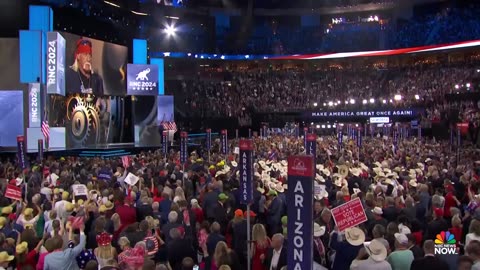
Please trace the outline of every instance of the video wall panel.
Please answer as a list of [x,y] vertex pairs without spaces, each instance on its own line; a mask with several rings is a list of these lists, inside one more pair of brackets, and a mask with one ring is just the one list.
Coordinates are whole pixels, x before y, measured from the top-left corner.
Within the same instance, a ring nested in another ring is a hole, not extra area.
[[0,147],[12,147],[17,145],[16,136],[24,134],[24,126],[23,95],[23,91],[18,91],[0,90]]

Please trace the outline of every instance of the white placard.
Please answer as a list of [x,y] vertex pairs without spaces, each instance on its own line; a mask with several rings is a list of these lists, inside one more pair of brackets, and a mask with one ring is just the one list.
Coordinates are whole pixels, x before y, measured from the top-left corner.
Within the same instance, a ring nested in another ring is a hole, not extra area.
[[139,177],[138,177],[131,173],[128,173],[128,174],[125,179],[124,182],[132,186],[133,186],[139,181]]
[[239,147],[235,147],[234,150],[234,154],[239,154],[240,152],[239,151]]
[[389,123],[390,121],[389,117],[370,117],[369,121],[373,124],[378,123],[376,124],[381,123]]
[[86,186],[82,184],[74,184],[76,185],[72,185],[72,189],[75,196],[88,196],[88,190]]
[[326,190],[326,186],[324,185],[319,184],[316,182],[315,181],[314,191],[314,195],[319,195],[324,194],[324,193]]

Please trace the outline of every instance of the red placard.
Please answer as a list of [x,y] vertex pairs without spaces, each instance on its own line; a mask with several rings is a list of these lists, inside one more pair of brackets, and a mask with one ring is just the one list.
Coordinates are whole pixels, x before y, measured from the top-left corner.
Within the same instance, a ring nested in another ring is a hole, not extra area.
[[6,189],[5,193],[5,197],[15,200],[22,200],[22,192],[20,188],[16,186],[12,185],[9,184]]
[[316,134],[309,133],[308,135],[307,133],[307,141],[313,142],[311,141],[316,141]]
[[314,161],[312,156],[292,156],[288,157],[288,175],[298,176],[311,177],[314,175],[314,171],[313,167]]
[[353,227],[368,220],[367,219],[363,206],[359,198],[356,198],[339,206],[332,209],[331,212],[335,222],[339,231],[343,231],[348,228]]
[[253,150],[254,146],[253,148],[253,142],[252,140],[242,139],[239,142],[239,149],[242,150],[247,150],[245,151],[251,150],[249,151]]

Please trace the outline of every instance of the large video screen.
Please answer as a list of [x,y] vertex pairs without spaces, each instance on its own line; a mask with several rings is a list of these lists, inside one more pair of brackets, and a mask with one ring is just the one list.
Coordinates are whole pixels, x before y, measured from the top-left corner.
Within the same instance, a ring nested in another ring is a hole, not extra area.
[[5,147],[12,147],[17,145],[16,138],[19,135],[23,135],[24,131],[23,110],[23,91],[14,91],[0,90],[0,146]]
[[136,96],[134,104],[135,137],[135,144],[138,146],[161,146],[162,130],[163,132],[162,122],[174,121],[174,101],[173,96]]
[[66,41],[65,61],[66,65],[65,72],[66,92],[72,94],[91,94],[97,96],[122,96],[126,95],[126,80],[125,76],[128,59],[128,48],[120,45],[80,36],[64,32],[60,32]]
[[66,145],[67,149],[89,148],[107,148],[110,144],[121,143],[133,143],[133,132],[131,106],[131,97],[105,96],[99,96],[80,94],[68,94],[67,96],[51,95],[48,108],[49,125],[55,127],[65,127],[66,137]]

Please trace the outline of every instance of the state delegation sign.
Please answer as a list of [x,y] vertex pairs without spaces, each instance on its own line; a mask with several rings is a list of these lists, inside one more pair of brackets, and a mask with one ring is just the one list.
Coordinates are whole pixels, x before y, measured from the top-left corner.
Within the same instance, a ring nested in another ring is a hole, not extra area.
[[339,206],[332,209],[331,211],[336,225],[339,231],[343,231],[348,228],[356,226],[368,220],[367,219],[363,206],[359,198],[356,198]]

